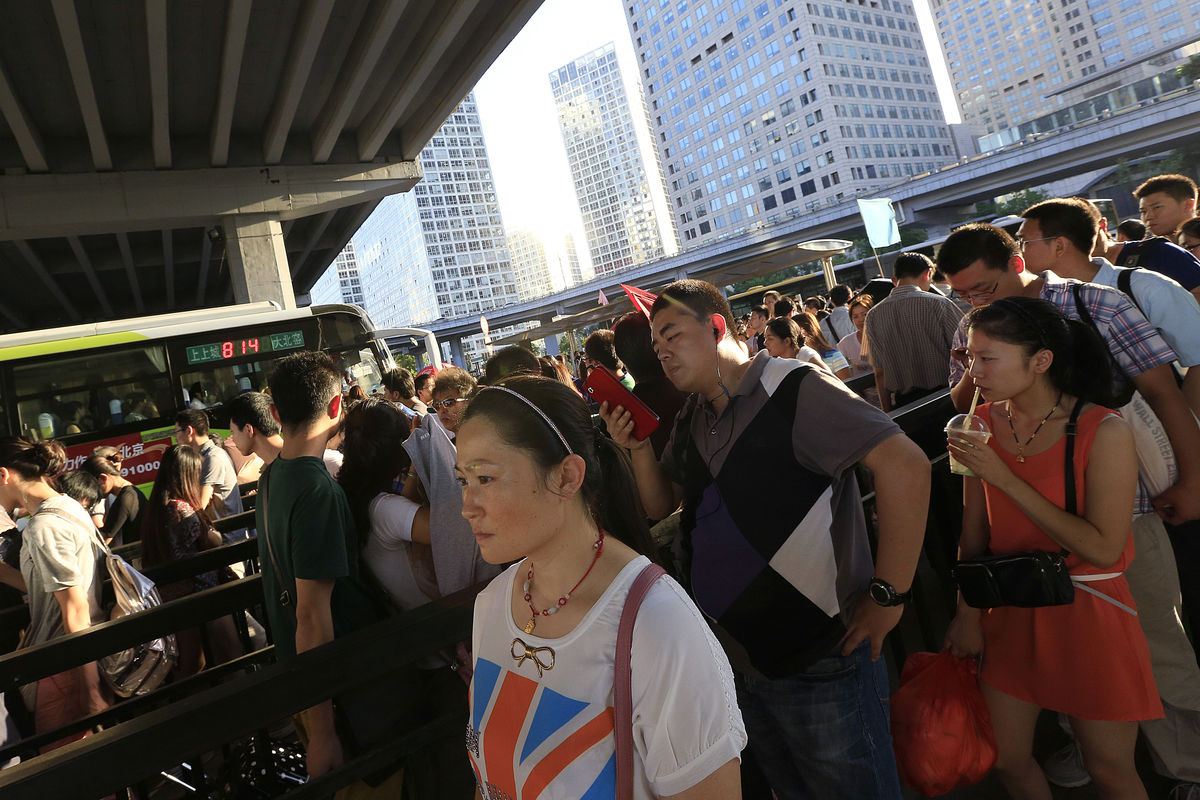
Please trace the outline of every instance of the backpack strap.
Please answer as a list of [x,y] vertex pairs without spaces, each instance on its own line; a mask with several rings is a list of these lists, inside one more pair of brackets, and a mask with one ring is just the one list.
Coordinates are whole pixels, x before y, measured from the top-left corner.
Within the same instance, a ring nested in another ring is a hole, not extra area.
[[626,598],[619,623],[614,666],[614,702],[615,710],[614,733],[616,752],[616,800],[632,800],[634,775],[633,762],[633,749],[631,670],[631,649],[634,624],[640,607],[651,587],[665,572],[661,566],[650,562],[639,574],[633,583]]

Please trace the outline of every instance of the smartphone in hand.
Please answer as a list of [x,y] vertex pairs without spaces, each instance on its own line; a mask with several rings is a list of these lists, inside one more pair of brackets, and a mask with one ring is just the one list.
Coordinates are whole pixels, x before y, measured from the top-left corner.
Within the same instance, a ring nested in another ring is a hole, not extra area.
[[655,431],[660,423],[658,415],[621,383],[614,373],[602,366],[596,366],[590,373],[584,384],[584,390],[589,398],[598,404],[607,402],[610,409],[621,406],[632,414],[634,422],[634,436],[638,441],[642,441]]

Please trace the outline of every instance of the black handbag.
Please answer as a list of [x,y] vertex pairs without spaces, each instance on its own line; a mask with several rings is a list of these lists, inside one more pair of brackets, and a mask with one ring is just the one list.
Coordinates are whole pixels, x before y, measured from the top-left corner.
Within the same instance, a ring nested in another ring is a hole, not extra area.
[[[1064,559],[1071,554],[1065,549],[1058,552],[1036,551],[1003,554],[960,560],[951,571],[965,604],[974,608],[990,608],[1007,606],[1029,608],[1072,604],[1075,596],[1075,588]],[[1077,491],[1074,473],[1074,456],[1077,422],[1084,401],[1077,400],[1066,426],[1066,446],[1064,458],[1066,509],[1071,514],[1077,514]]]

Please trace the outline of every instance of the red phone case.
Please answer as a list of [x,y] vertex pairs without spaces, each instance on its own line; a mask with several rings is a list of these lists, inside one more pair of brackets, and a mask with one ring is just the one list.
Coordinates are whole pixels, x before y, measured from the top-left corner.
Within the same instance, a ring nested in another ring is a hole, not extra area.
[[610,408],[621,406],[632,414],[634,421],[634,437],[641,442],[656,430],[660,422],[658,415],[624,386],[616,376],[605,367],[597,366],[590,373],[584,384],[585,393],[597,403],[607,402]]

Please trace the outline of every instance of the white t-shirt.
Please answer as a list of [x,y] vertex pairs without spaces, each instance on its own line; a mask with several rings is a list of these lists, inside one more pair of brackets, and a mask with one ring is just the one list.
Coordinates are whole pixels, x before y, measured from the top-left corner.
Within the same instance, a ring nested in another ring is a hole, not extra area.
[[327,470],[331,476],[336,480],[343,462],[343,453],[337,450],[325,449],[323,455],[323,461]]
[[[649,561],[640,556],[626,565],[575,629],[563,637],[548,639],[523,632],[513,621],[509,605],[515,579],[526,572],[522,561],[494,579],[476,600],[472,640],[474,661],[467,748],[483,797],[558,800],[615,796],[615,741],[613,735],[613,689],[616,634],[629,587]],[[692,787],[739,754],[747,742],[728,659],[695,606],[675,581],[663,576],[649,590],[635,622],[631,654],[634,760],[634,798],[640,800],[679,793]],[[527,646],[535,655],[518,663],[512,652],[524,655]]]
[[[422,589],[411,561],[411,530],[418,508],[415,502],[396,494],[380,493],[369,504],[370,531],[362,552],[363,561],[370,567],[371,572],[401,610],[411,610],[429,602],[430,598]],[[431,588],[436,594],[436,581]]]

